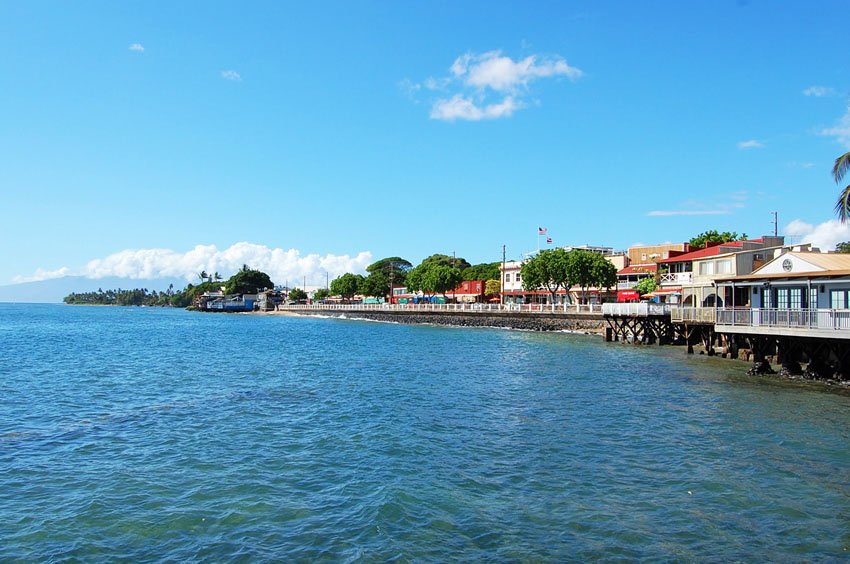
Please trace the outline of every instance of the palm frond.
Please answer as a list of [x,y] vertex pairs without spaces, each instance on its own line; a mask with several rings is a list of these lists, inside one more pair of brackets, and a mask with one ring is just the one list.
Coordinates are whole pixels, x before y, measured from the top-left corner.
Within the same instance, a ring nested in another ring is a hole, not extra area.
[[840,183],[842,179],[845,175],[850,169],[850,152],[847,152],[836,159],[832,172],[834,178],[836,183]]
[[841,223],[845,223],[850,215],[850,184],[844,188],[840,194],[835,206],[835,212],[840,219]]

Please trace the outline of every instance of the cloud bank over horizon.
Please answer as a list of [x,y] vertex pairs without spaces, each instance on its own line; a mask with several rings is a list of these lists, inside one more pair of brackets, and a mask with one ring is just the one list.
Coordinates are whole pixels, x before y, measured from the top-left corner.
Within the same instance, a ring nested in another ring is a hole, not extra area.
[[239,242],[221,250],[215,245],[198,245],[183,254],[170,249],[126,249],[105,257],[91,260],[82,268],[76,271],[66,266],[55,270],[37,269],[32,276],[15,276],[12,282],[21,283],[53,279],[68,276],[82,276],[93,279],[98,279],[113,276],[134,279],[183,278],[188,282],[197,280],[201,270],[210,273],[219,272],[225,279],[238,271],[243,265],[266,272],[276,284],[283,284],[289,281],[291,285],[302,285],[306,276],[307,287],[324,287],[327,276],[331,279],[347,272],[362,273],[373,260],[372,252],[366,251],[360,252],[356,256],[327,254],[323,256],[316,254],[302,255],[298,249],[271,248],[267,246],[246,242]]

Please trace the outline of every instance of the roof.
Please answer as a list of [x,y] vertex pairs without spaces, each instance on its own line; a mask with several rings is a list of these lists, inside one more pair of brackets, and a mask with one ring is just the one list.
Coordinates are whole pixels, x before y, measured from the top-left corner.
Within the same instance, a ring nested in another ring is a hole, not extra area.
[[[809,252],[793,251],[781,255],[766,264],[757,271],[748,275],[718,279],[726,281],[747,281],[815,278],[825,278],[846,276],[850,275],[850,254]],[[781,259],[782,260],[790,256],[792,256],[825,270],[819,271],[782,272],[772,273],[758,273]]]
[[786,255],[791,255],[799,258],[816,266],[829,270],[850,270],[850,254],[838,253],[799,252],[799,251],[786,253]]
[[672,263],[677,262],[686,262],[705,257],[721,255],[724,245],[719,245],[708,247],[673,257],[667,259],[659,260],[658,264]]
[[[710,245],[704,248],[658,261],[659,264],[681,262],[686,262],[708,257],[714,257],[722,255],[731,254],[742,251],[744,243],[764,243],[763,238],[758,239],[742,240]],[[753,249],[748,249],[748,252],[757,252],[764,249],[758,248]]]
[[651,264],[641,264],[628,266],[624,268],[617,272],[617,275],[629,275],[634,274],[655,273],[657,270],[657,264],[653,263]]

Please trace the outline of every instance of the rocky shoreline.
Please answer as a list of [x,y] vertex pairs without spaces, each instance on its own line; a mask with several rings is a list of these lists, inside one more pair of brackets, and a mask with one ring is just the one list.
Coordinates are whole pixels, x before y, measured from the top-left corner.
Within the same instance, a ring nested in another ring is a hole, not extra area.
[[272,314],[281,314],[359,319],[406,324],[426,324],[463,327],[492,327],[534,331],[567,331],[571,332],[603,335],[605,323],[601,314],[552,315],[544,313],[508,312],[473,313],[460,311],[437,311],[429,312],[413,311],[409,312],[399,311],[388,312],[376,311],[362,311],[354,312],[319,310],[315,311],[304,310],[295,312],[288,311],[268,312]]

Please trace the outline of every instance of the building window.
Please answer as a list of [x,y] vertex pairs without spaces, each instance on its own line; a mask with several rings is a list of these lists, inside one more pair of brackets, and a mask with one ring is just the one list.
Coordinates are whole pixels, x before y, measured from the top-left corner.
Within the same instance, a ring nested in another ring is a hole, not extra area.
[[762,291],[762,307],[767,309],[771,308],[772,301],[771,298],[771,290],[768,288],[764,288]]
[[791,309],[802,309],[802,289],[798,288],[790,288],[790,303],[789,305]]
[[516,278],[514,279],[518,282],[522,281],[521,280],[521,273],[517,272],[519,273],[516,273]]
[[716,266],[716,273],[721,274],[730,274],[732,271],[731,264],[731,260],[721,260],[717,261]]
[[776,290],[776,300],[777,302],[776,307],[779,309],[787,309],[789,302],[789,290],[786,288],[780,288]]
[[704,262],[699,264],[699,273],[701,276],[712,275],[714,274],[714,262]]
[[647,259],[647,255],[644,253],[642,254],[641,255],[641,259],[642,263],[645,263]]
[[506,273],[505,276],[505,282],[507,283],[511,281],[511,277],[510,273]]
[[818,299],[817,297],[818,293],[817,288],[810,288],[809,293],[809,300],[807,306],[810,309],[816,309],[818,306]]
[[847,309],[847,294],[845,290],[830,290],[830,309]]

